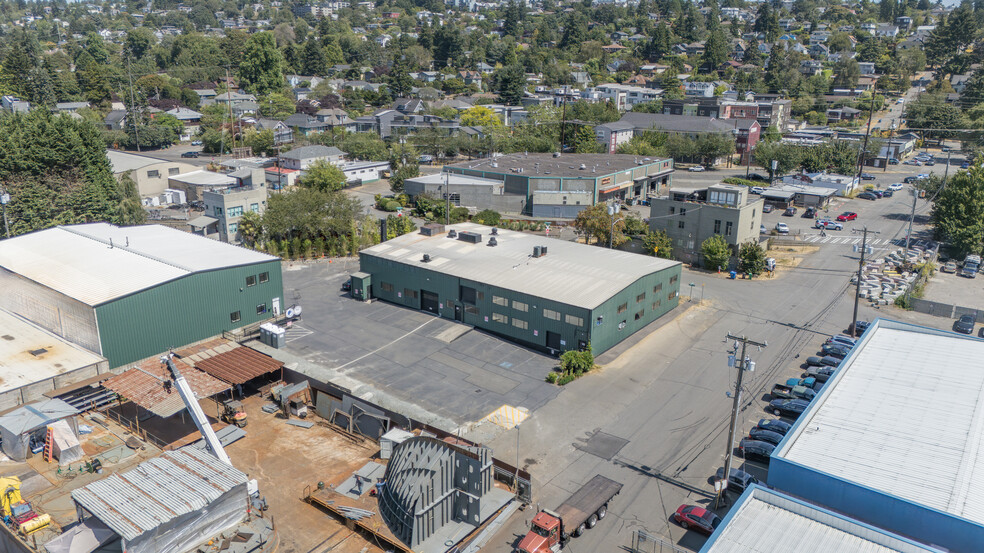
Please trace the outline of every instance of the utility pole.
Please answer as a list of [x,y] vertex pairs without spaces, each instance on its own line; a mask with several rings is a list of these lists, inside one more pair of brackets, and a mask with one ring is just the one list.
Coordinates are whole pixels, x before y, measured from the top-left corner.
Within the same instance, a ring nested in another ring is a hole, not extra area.
[[862,176],[864,163],[864,159],[868,143],[871,127],[874,108],[874,103],[877,90],[873,88],[870,104],[869,114],[866,131],[862,147],[859,153],[858,161],[857,180],[858,184],[862,182]]
[[449,174],[444,167],[445,175],[445,188],[446,208],[445,212],[446,218],[446,225],[450,225],[450,195],[449,178]]
[[886,148],[885,164],[883,168],[883,172],[887,172],[887,169],[889,164],[889,160],[891,156],[891,149],[892,141],[894,138],[894,134],[897,127],[897,123],[904,112],[904,96],[900,105],[900,109],[899,116],[894,119],[890,127],[890,135],[889,142]]
[[4,226],[6,238],[10,239],[10,235],[9,224],[7,214],[7,205],[10,200],[10,196],[6,189],[0,188],[0,204],[2,207]]
[[[746,370],[754,370],[754,363],[746,356],[747,346],[751,345],[760,348],[767,347],[767,342],[758,342],[750,339],[745,336],[738,336],[728,333],[726,337],[729,340],[734,340],[734,349],[730,357],[728,365],[732,365],[730,359],[734,359],[733,366],[738,369],[735,391],[733,398],[733,405],[730,423],[724,471],[724,483],[728,481],[732,467],[734,443],[738,413],[740,406],[743,375]],[[727,484],[722,484],[721,495],[725,496]],[[737,358],[739,342],[741,345],[741,355]]]
[[231,102],[231,85],[229,71],[229,67],[227,64],[226,69],[227,99],[227,104],[230,120],[230,129],[231,151],[234,155],[235,152],[235,124]]
[[857,275],[857,280],[855,298],[851,328],[851,333],[852,337],[858,337],[857,327],[860,292],[860,288],[862,277],[862,272],[867,251],[867,236],[869,233],[878,234],[878,231],[869,231],[866,226],[862,230],[852,229],[854,233],[863,232],[862,244],[859,250],[860,254],[859,265]]
[[563,153],[566,140],[566,110],[568,95],[568,88],[565,84],[563,101],[562,110],[561,133],[561,137],[560,152]]

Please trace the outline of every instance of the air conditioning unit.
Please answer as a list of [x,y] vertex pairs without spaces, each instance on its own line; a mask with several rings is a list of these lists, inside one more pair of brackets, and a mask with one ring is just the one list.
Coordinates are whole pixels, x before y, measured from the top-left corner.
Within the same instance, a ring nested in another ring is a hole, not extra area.
[[482,234],[468,231],[463,231],[458,234],[458,240],[476,244],[482,242]]
[[542,254],[542,250],[541,246],[534,246],[532,256],[535,258],[540,258]]

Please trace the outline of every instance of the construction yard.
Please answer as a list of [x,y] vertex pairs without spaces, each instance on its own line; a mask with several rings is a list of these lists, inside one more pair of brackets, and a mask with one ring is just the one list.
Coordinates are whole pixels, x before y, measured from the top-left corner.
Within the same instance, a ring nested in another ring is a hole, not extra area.
[[[268,414],[260,408],[269,401],[254,394],[243,401],[248,417],[245,437],[227,446],[226,450],[236,467],[258,481],[261,496],[265,497],[269,507],[267,513],[278,526],[281,542],[278,553],[306,553],[382,551],[324,511],[303,500],[305,487],[316,488],[318,482],[336,486],[378,452],[378,445],[371,440],[351,437],[328,427],[325,421],[312,412],[304,421],[316,423],[309,429],[288,424],[281,413]],[[284,531],[288,528],[304,528],[304,531]]]

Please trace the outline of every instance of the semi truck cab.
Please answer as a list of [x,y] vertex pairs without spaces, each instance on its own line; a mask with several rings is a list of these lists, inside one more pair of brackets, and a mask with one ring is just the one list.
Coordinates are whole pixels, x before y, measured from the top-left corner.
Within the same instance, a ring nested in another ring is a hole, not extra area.
[[537,514],[532,521],[531,530],[521,541],[517,550],[518,553],[539,553],[558,552],[561,548],[562,521],[545,510]]

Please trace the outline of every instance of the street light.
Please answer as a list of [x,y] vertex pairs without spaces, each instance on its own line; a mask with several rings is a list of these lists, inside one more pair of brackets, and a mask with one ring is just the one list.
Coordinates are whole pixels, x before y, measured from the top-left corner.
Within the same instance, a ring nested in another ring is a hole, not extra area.
[[2,208],[4,225],[5,230],[6,238],[10,239],[10,233],[8,220],[7,215],[7,205],[10,200],[10,196],[8,192],[4,189],[0,189],[0,204],[2,204]]
[[621,205],[614,200],[609,204],[607,209],[608,213],[611,218],[611,224],[609,246],[610,249],[613,249],[614,227],[616,223],[616,215],[620,213]]
[[691,282],[689,283],[690,291],[690,300],[692,303],[694,292],[694,287],[697,285],[693,282]]

